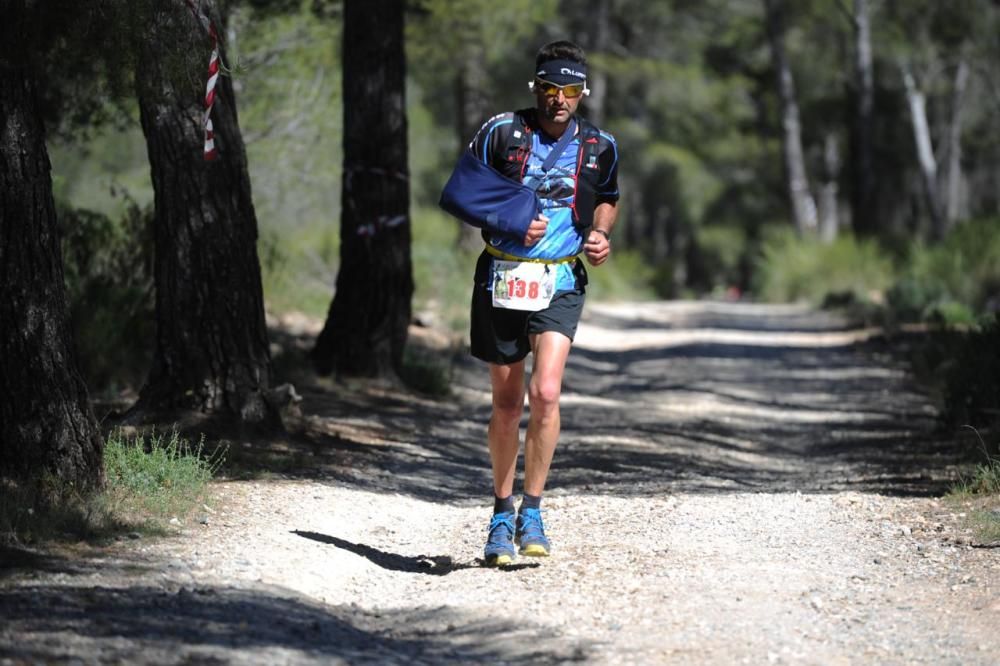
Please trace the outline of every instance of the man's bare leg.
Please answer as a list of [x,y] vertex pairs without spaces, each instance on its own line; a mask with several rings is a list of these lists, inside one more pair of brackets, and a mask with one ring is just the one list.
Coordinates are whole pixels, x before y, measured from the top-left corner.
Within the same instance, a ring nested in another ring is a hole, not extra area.
[[512,496],[518,454],[520,446],[519,435],[519,427],[523,411],[524,393],[524,360],[517,363],[508,365],[490,364],[493,409],[488,430],[488,438],[494,483],[494,493],[499,499]]
[[509,365],[490,364],[490,371],[493,399],[493,407],[488,430],[488,440],[493,474],[495,499],[488,540],[484,552],[485,562],[491,566],[503,566],[509,564],[515,555],[513,539],[515,535],[514,506],[512,497],[517,458],[520,446],[519,437],[519,426],[523,411],[524,393],[524,361]]
[[524,492],[529,495],[540,497],[543,491],[560,433],[560,418],[559,403],[563,375],[572,341],[560,332],[548,331],[531,337],[534,356],[532,373],[529,385],[529,397],[530,415],[525,444],[525,469]]

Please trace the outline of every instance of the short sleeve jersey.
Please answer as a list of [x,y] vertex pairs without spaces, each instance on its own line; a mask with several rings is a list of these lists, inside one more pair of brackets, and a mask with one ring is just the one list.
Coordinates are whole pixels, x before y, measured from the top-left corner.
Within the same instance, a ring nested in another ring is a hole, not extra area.
[[[487,242],[505,254],[523,258],[557,259],[574,256],[581,252],[587,231],[574,223],[573,209],[577,185],[578,171],[586,168],[599,170],[596,180],[595,205],[605,202],[615,202],[618,198],[617,174],[618,154],[616,142],[610,134],[600,131],[596,164],[579,165],[581,133],[577,124],[577,133],[548,172],[542,172],[542,165],[557,141],[538,128],[534,109],[517,112],[523,119],[531,140],[529,153],[522,163],[515,162],[514,169],[505,152],[510,148],[514,121],[514,113],[506,113],[493,117],[482,126],[469,148],[476,156],[508,176],[536,188],[543,213],[549,220],[545,235],[535,244],[529,247],[523,244],[523,240],[497,236],[487,238]],[[557,292],[577,288],[572,262],[555,264]]]

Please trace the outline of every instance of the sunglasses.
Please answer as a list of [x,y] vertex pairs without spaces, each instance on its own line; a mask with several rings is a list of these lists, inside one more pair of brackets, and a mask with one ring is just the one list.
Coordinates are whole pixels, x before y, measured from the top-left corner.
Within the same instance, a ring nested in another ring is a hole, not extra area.
[[569,99],[578,97],[584,93],[586,89],[585,83],[571,84],[561,86],[538,78],[534,79],[534,90],[540,91],[547,97],[556,97],[561,90],[565,98]]

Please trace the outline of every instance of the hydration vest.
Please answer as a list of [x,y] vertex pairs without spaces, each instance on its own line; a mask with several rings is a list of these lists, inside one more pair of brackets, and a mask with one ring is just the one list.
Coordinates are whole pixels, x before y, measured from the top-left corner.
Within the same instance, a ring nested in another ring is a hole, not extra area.
[[[593,224],[593,218],[596,201],[596,191],[601,173],[599,161],[600,141],[600,132],[593,124],[579,116],[575,116],[579,129],[579,147],[577,157],[577,164],[574,175],[574,202],[571,208],[575,226],[583,232]],[[535,111],[530,109],[514,112],[512,122],[506,135],[506,145],[501,150],[499,155],[494,155],[493,167],[510,178],[522,182],[532,144],[532,132],[537,131],[531,128],[525,120],[526,113]]]

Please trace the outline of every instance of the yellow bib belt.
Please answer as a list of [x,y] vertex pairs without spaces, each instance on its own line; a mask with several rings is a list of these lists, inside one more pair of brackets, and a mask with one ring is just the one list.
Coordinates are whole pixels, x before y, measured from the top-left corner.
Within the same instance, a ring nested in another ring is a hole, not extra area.
[[485,247],[487,253],[497,258],[509,261],[525,262],[547,264],[555,264],[568,263],[577,259],[577,255],[573,255],[565,257],[553,259],[537,258],[523,258],[508,254],[501,251],[492,246],[488,245]]

